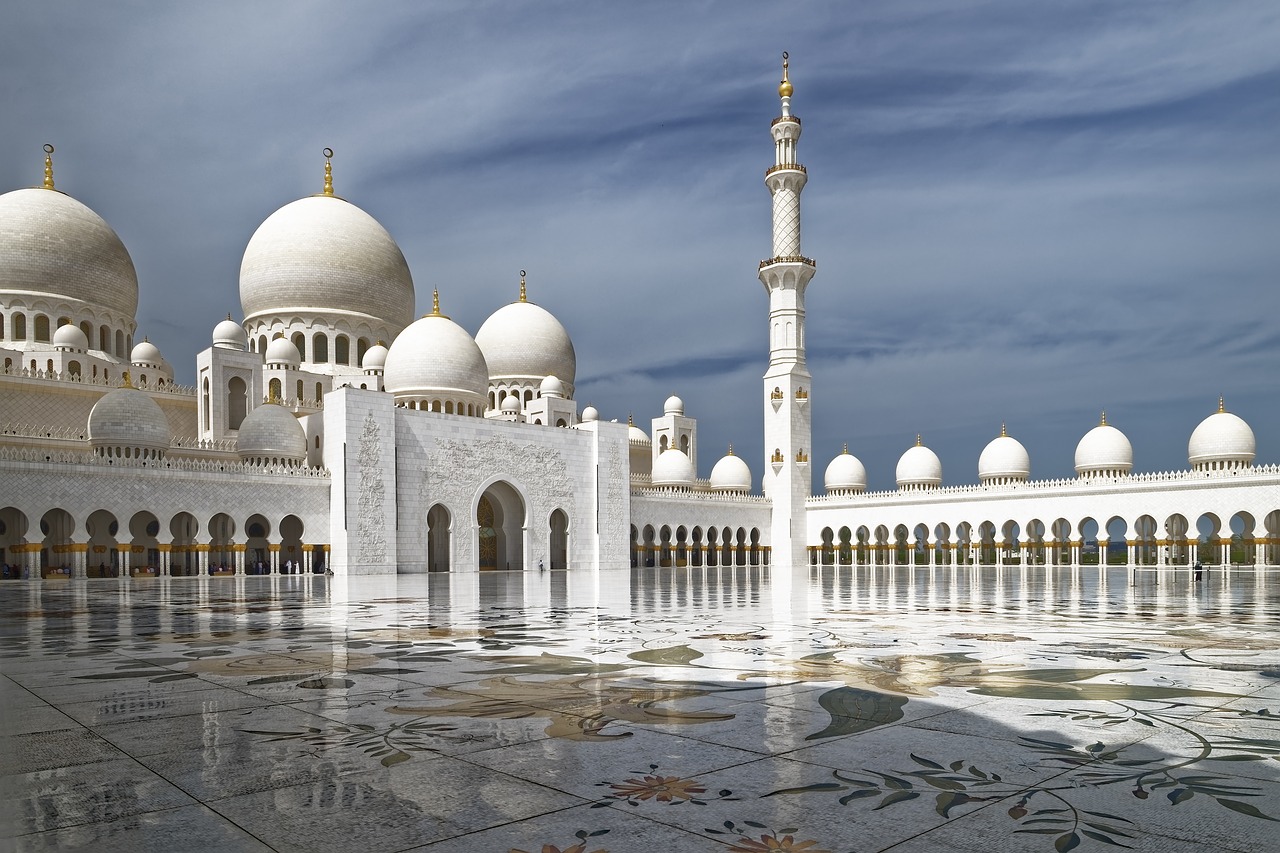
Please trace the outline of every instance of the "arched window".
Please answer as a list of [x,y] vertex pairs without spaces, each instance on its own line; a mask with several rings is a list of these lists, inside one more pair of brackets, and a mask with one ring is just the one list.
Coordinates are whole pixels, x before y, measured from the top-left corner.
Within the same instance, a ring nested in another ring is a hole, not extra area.
[[335,363],[347,366],[350,362],[349,339],[346,335],[339,335],[335,340]]
[[5,319],[3,315],[0,315],[0,340],[4,339],[5,335]]
[[81,364],[77,361],[71,361],[68,365],[68,374],[79,377],[81,373]]
[[304,384],[303,380],[297,380],[296,385],[296,393],[295,395],[298,400],[302,400],[304,397]]
[[117,357],[122,358],[126,357],[125,348],[125,336],[123,330],[117,330],[115,334],[115,353]]
[[238,430],[247,413],[247,385],[241,377],[232,377],[227,384],[227,430]]
[[50,336],[49,319],[46,315],[39,314],[34,317],[34,340],[48,342]]
[[300,356],[303,361],[307,361],[307,351],[305,345],[306,339],[304,334],[300,332],[297,332],[292,335],[291,340],[300,353]]
[[315,398],[314,398],[317,402],[321,400],[324,394],[323,387],[322,383],[318,382],[315,385]]
[[327,363],[329,359],[328,350],[328,339],[326,335],[322,333],[316,333],[313,337],[313,348],[312,363]]
[[[210,428],[211,421],[210,404],[210,382],[207,377],[203,380],[202,387],[203,417],[203,427],[207,432]],[[94,369],[96,374],[96,366]]]
[[126,353],[131,354],[134,346],[132,335],[128,333],[125,340],[125,348],[122,356]]
[[363,364],[364,357],[369,347],[369,342],[367,338],[362,337],[358,339],[357,346],[357,366],[362,366]]
[[279,401],[282,397],[282,392],[281,381],[277,378],[272,378],[269,383],[269,399]]
[[524,393],[524,401],[526,406],[533,401],[533,392],[530,390],[526,390]]
[[110,342],[111,340],[109,327],[103,324],[99,329],[99,348],[103,353],[110,354]]
[[454,414],[454,405],[452,401],[447,401],[445,404],[445,413],[450,414]]
[[92,324],[87,321],[82,321],[79,325],[79,327],[84,334],[89,345],[91,348],[94,335],[94,330]]
[[20,313],[12,314],[13,335],[13,339],[21,341],[26,339],[26,319],[24,314]]
[[261,335],[258,339],[257,344],[257,352],[266,354],[265,353],[268,343],[267,339],[265,335]]

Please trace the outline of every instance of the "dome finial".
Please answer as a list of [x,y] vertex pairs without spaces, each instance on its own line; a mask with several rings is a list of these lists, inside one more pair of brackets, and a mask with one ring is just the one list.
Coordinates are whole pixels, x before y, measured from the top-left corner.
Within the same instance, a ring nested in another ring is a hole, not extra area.
[[520,272],[520,279],[519,302],[523,303],[527,302],[526,281],[526,271],[522,269]]
[[1000,435],[1002,437],[1007,437],[1007,432],[1006,425],[1003,421],[1002,423]]
[[634,426],[633,413],[628,412],[628,426]]
[[1105,410],[1101,411],[1101,416],[1099,426],[1107,426],[1107,420]]
[[334,196],[334,192],[332,178],[332,170],[331,159],[334,154],[332,148],[325,147],[322,152],[325,158],[325,169],[324,186],[322,194],[326,196]]
[[43,188],[48,189],[55,189],[53,174],[51,155],[55,150],[53,145],[47,143],[42,147],[46,154],[44,173]]
[[778,89],[780,98],[789,98],[793,92],[793,87],[789,80],[789,54],[785,50],[782,55],[783,57],[783,77]]
[[730,442],[728,446],[728,451],[727,455],[730,456],[734,456],[733,446]]
[[1219,400],[1218,409],[1218,413],[1225,413],[1224,397],[1220,395]]
[[133,388],[129,371],[122,371],[121,388]]
[[842,455],[847,455],[848,453],[848,449],[847,442],[843,443]]
[[438,288],[433,291],[433,306],[431,316],[441,316],[440,309]]
[[916,438],[916,442],[915,446],[919,447],[922,446],[922,436],[918,433]]

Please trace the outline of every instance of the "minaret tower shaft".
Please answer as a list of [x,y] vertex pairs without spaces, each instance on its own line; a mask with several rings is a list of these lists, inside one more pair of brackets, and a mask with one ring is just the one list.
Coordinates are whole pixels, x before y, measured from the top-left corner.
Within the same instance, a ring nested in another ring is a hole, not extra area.
[[812,494],[809,455],[811,451],[811,378],[805,361],[805,289],[815,273],[815,262],[801,254],[800,195],[807,181],[807,172],[796,158],[802,122],[792,114],[788,54],[783,53],[783,78],[780,85],[781,115],[772,121],[771,132],[775,145],[775,164],[766,171],[765,182],[772,196],[772,257],[759,263],[759,278],[769,296],[769,363],[764,378],[764,412],[765,462],[763,488],[772,505],[771,548],[774,566],[802,566],[806,564],[806,499]]

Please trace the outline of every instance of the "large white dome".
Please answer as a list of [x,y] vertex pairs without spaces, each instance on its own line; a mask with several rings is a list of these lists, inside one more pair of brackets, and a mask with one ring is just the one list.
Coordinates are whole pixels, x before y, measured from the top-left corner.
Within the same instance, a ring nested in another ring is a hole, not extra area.
[[1131,443],[1121,431],[1106,423],[1105,413],[1100,425],[1090,430],[1078,443],[1075,453],[1075,469],[1078,475],[1097,474],[1117,476],[1129,473],[1133,465],[1133,451]]
[[333,320],[338,315],[385,324],[395,333],[407,326],[413,316],[415,296],[410,271],[398,245],[375,219],[360,208],[336,196],[320,195],[299,199],[279,209],[262,223],[250,240],[243,256],[240,277],[240,296],[246,324],[274,315],[318,315]]
[[1256,441],[1253,431],[1243,419],[1225,410],[1220,401],[1219,410],[1201,422],[1192,433],[1188,447],[1188,460],[1193,469],[1246,467],[1252,464],[1256,454]]
[[1007,435],[1003,427],[1000,435],[990,442],[981,453],[978,464],[978,472],[979,480],[984,483],[992,482],[1023,481],[1029,479],[1031,468],[1029,455],[1022,443]]
[[685,453],[676,448],[672,447],[663,452],[653,464],[651,480],[654,486],[690,486],[694,483],[696,476],[691,460]]
[[834,457],[827,467],[824,476],[824,485],[827,493],[854,492],[861,492],[866,490],[867,477],[864,465],[857,457],[849,453],[846,447],[841,454]]
[[483,353],[490,372],[489,377],[492,382],[519,380],[538,382],[547,376],[554,375],[566,385],[567,396],[571,397],[576,378],[576,354],[568,333],[553,315],[538,305],[524,300],[501,307],[487,319],[476,334],[475,341]]
[[0,303],[19,303],[39,298],[82,302],[90,309],[105,309],[131,333],[138,304],[137,273],[127,250],[114,230],[99,216],[77,200],[55,189],[19,189],[0,196]]
[[89,443],[98,454],[119,457],[140,458],[159,458],[170,446],[171,433],[168,421],[158,404],[146,393],[131,387],[122,387],[102,396],[93,407],[88,418]]
[[910,448],[901,456],[896,469],[896,479],[899,488],[932,488],[942,485],[942,467],[939,457],[931,450],[923,445],[918,435],[916,445]]
[[399,400],[429,402],[436,400],[480,404],[480,412],[486,404],[489,374],[485,359],[476,343],[464,329],[450,319],[438,313],[432,313],[414,322],[396,337],[388,351],[384,369],[384,388]]
[[296,417],[278,404],[268,403],[257,407],[245,417],[240,426],[236,441],[236,451],[241,459],[259,464],[280,464],[292,466],[300,465],[306,459],[307,443],[305,431]]
[[750,493],[752,486],[752,475],[748,465],[741,457],[735,456],[731,445],[728,454],[720,459],[712,469],[710,477],[711,490],[718,492],[739,492]]

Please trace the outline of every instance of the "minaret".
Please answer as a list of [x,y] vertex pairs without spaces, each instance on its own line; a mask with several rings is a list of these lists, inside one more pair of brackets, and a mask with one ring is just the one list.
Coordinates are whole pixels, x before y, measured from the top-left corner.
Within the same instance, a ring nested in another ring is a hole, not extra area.
[[815,271],[815,262],[801,254],[800,227],[800,196],[808,178],[805,168],[796,161],[797,143],[801,133],[801,121],[791,114],[792,85],[789,80],[788,53],[783,52],[783,79],[779,87],[782,114],[772,122],[771,131],[775,144],[775,164],[766,171],[765,182],[772,195],[773,257],[760,262],[759,277],[769,295],[769,365],[764,377],[764,432],[766,461],[762,486],[772,505],[771,552],[774,566],[802,566],[806,564],[805,502],[812,492],[809,459],[811,448],[810,376],[805,361],[804,292]]

